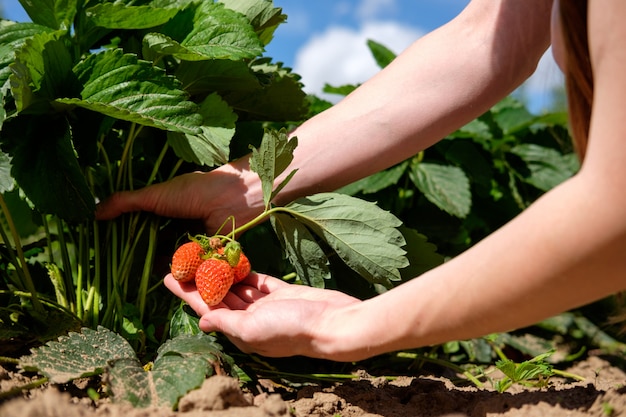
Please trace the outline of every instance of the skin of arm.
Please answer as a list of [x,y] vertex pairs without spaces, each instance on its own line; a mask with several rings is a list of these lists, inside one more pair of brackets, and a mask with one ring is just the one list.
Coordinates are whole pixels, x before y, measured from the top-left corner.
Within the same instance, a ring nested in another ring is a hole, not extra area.
[[[325,191],[332,191],[353,181],[379,171],[412,156],[478,116],[508,94],[530,75],[549,44],[550,0],[474,0],[454,20],[418,40],[383,70],[335,106],[305,122],[293,134],[299,138],[293,161],[287,172],[297,168],[298,172],[275,201],[279,204],[286,204],[299,197]],[[124,212],[143,210],[169,217],[203,219],[207,230],[214,231],[232,214],[240,225],[258,215],[263,207],[261,186],[256,173],[250,171],[247,158],[243,158],[206,173],[197,172],[179,176],[170,181],[135,191],[116,193],[98,206],[98,219],[110,219]]]

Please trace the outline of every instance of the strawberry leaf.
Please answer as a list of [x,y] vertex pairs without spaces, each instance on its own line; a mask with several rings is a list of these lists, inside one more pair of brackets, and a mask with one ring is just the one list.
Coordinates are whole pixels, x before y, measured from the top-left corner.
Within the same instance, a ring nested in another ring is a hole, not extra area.
[[306,284],[313,287],[324,288],[324,280],[330,278],[329,263],[328,258],[311,233],[306,226],[287,214],[276,213],[270,217],[271,223],[291,264],[293,265],[299,278]]
[[460,218],[464,218],[469,214],[471,207],[471,194],[469,180],[461,168],[453,166],[435,164],[422,162],[416,165],[414,169],[410,172],[410,178],[417,187],[425,196],[430,201],[446,212]]
[[119,48],[92,55],[77,65],[74,70],[83,87],[80,98],[59,98],[55,102],[78,106],[116,118],[162,129],[191,134],[201,134],[202,117],[196,104],[188,100],[187,94],[179,88],[181,84],[173,77],[169,76],[149,62],[140,60],[136,56],[124,53]]
[[[75,151],[70,136],[70,129],[66,119],[51,117],[44,118],[39,115],[31,115],[18,118],[12,118],[3,125],[3,137],[9,148],[9,153],[12,157],[12,175],[39,212],[55,214],[68,221],[78,222],[93,218],[95,207],[95,199],[88,186],[75,155]],[[45,181],[42,181],[42,173],[45,173]]]
[[[252,155],[250,159],[250,168],[259,175],[262,184],[263,196],[266,207],[269,207],[270,203],[275,196],[273,192],[274,180],[286,169],[293,159],[293,152],[297,144],[297,137],[289,139],[284,129],[278,132],[274,131],[266,131],[260,146],[252,149]],[[285,181],[279,185],[278,190],[283,188]],[[290,179],[293,173],[286,178]]]
[[164,24],[177,14],[178,9],[174,8],[158,8],[147,5],[137,6],[132,6],[122,3],[118,3],[104,2],[106,3],[97,4],[86,10],[86,16],[97,26],[110,29],[143,29],[152,28]]
[[235,132],[235,124],[237,117],[230,107],[214,92],[204,100],[199,109],[203,117],[203,123],[201,127],[201,133],[197,135],[185,134],[178,132],[168,132],[168,141],[178,156],[188,162],[209,166],[222,165],[229,161],[230,142]]
[[117,402],[129,403],[136,407],[163,406],[175,407],[179,399],[189,391],[200,386],[206,377],[214,374],[214,366],[222,360],[221,346],[217,344],[211,336],[204,334],[196,335],[182,335],[168,341],[159,348],[157,357],[150,371],[146,372],[138,360],[131,358],[124,358],[112,362],[108,370],[110,386],[113,400]]
[[20,3],[34,23],[54,29],[69,30],[72,26],[73,21],[77,10],[77,0],[20,0]]
[[273,7],[272,1],[244,0],[219,0],[228,8],[239,12],[245,15],[253,26],[255,31],[265,46],[271,41],[274,32],[277,27],[286,20],[287,16],[282,13],[282,9]]
[[374,204],[357,198],[335,193],[321,193],[297,200],[284,207],[281,211],[286,211],[327,243],[348,266],[372,283],[381,284],[390,289],[392,282],[402,279],[399,270],[409,265],[404,251],[405,239],[397,228],[402,222],[393,215]]
[[[144,38],[144,45],[156,53],[162,55],[170,55],[182,60],[189,60],[228,59],[232,60],[251,59],[263,53],[263,46],[247,18],[239,13],[229,9],[225,8],[223,4],[210,2],[200,2],[193,13],[179,13],[167,24],[163,28],[162,33],[149,33]],[[187,27],[192,29],[186,31]]]
[[78,378],[101,374],[107,366],[109,361],[124,360],[136,360],[136,355],[129,343],[119,335],[99,326],[97,330],[85,328],[79,333],[71,332],[66,336],[59,337],[57,341],[52,341],[43,346],[32,350],[31,355],[22,357],[20,361],[20,367],[27,371],[36,371],[47,377],[54,383],[66,383]]

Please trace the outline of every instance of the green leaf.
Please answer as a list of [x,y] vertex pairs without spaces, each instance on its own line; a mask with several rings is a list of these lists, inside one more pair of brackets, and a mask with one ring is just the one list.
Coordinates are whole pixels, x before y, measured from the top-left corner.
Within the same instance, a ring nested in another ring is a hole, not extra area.
[[348,266],[372,283],[381,284],[388,288],[392,286],[391,281],[401,280],[399,268],[407,267],[408,263],[404,250],[405,240],[397,228],[402,222],[390,213],[369,202],[345,195],[334,193],[321,193],[297,200],[284,207],[285,211],[294,217],[326,242]]
[[181,81],[185,90],[192,95],[201,95],[217,91],[248,91],[256,90],[261,88],[258,78],[253,74],[247,63],[241,61],[221,60],[209,60],[205,61],[183,61],[177,69],[175,73],[176,77]]
[[14,144],[10,152],[12,159],[12,175],[39,212],[55,214],[70,222],[78,222],[93,218],[95,211],[95,201],[76,158],[70,135],[69,126],[64,118],[25,116],[6,122],[3,132],[3,141]]
[[399,180],[404,174],[408,165],[408,161],[405,161],[395,166],[357,181],[342,188],[336,191],[344,194],[353,195],[360,192],[364,194],[372,194],[392,186],[395,186]]
[[77,0],[19,0],[22,6],[34,23],[56,29],[68,31],[72,26],[77,9]]
[[286,20],[287,16],[282,13],[282,9],[273,7],[273,2],[270,0],[219,0],[228,8],[239,12],[246,16],[264,45],[266,45],[270,42],[277,27]]
[[193,314],[187,311],[188,306],[185,303],[181,302],[180,306],[175,310],[170,321],[170,332],[169,334],[170,338],[175,338],[182,335],[193,335],[202,333],[199,327],[199,317],[194,312]]
[[408,280],[418,276],[444,263],[445,257],[437,252],[437,247],[432,243],[428,242],[428,238],[417,231],[413,229],[405,227],[400,227],[400,230],[406,241],[405,249],[407,258],[410,265],[400,271],[404,280]]
[[176,132],[168,132],[168,141],[178,156],[187,161],[200,165],[213,166],[226,164],[229,160],[230,142],[235,132],[235,124],[237,117],[230,107],[222,100],[220,96],[215,93],[205,98],[199,109],[203,117],[200,135],[193,135]]
[[253,147],[250,162],[250,169],[258,174],[261,180],[263,193],[264,202],[267,208],[274,196],[273,191],[274,181],[289,165],[293,159],[293,152],[297,144],[297,137],[288,138],[284,129],[278,132],[267,130],[258,149]]
[[140,60],[135,55],[125,54],[118,48],[91,55],[73,69],[83,86],[80,98],[67,98],[57,99],[56,102],[78,106],[101,113],[114,118],[125,120],[148,126],[191,134],[202,134],[200,127],[203,119],[196,104],[188,100],[187,94],[179,89],[180,84],[177,80],[149,62]]
[[324,280],[330,278],[329,263],[325,253],[307,228],[291,216],[280,213],[276,213],[270,217],[271,223],[278,237],[290,263],[294,266],[297,276],[306,284],[313,287],[324,288]]
[[375,60],[377,64],[380,68],[384,68],[396,58],[396,54],[389,49],[383,45],[372,40],[368,40],[367,45]]
[[130,345],[125,339],[103,327],[99,326],[96,330],[85,328],[79,333],[71,332],[66,336],[59,337],[57,341],[52,341],[41,347],[33,349],[31,355],[22,357],[20,361],[20,368],[29,371],[36,371],[48,377],[51,382],[62,384],[78,378],[95,375],[102,373],[110,361],[126,359],[136,359],[135,353]]
[[214,338],[205,334],[196,335],[181,335],[164,343],[159,349],[151,371],[146,372],[137,359],[124,358],[112,362],[109,370],[109,382],[113,400],[117,402],[129,403],[136,407],[151,407],[168,406],[173,409],[180,398],[189,391],[199,387],[206,378],[214,373],[214,366],[222,359],[221,346],[216,343]]
[[[262,44],[246,17],[235,11],[225,8],[223,4],[208,2],[201,2],[197,7],[194,14],[186,13],[180,13],[171,20],[163,29],[161,33],[152,33],[144,36],[144,43],[149,48],[162,55],[171,55],[179,59],[189,60],[226,59],[234,60],[251,59],[259,55],[264,51]],[[187,33],[183,30],[192,27]],[[184,35],[184,39],[179,39],[180,35]]]
[[410,176],[412,180],[417,187],[425,196],[430,201],[441,209],[452,215],[460,218],[464,218],[469,214],[471,207],[471,196],[469,180],[461,168],[451,166],[447,166],[423,162],[416,165]]
[[295,121],[300,120],[308,113],[308,102],[298,75],[291,73],[290,69],[283,67],[279,64],[271,64],[265,59],[259,59],[250,66],[260,80],[264,80],[263,87],[253,91],[233,91],[222,96],[241,113],[246,113],[246,117],[253,120],[270,121]]
[[543,191],[548,191],[574,175],[578,167],[577,164],[572,165],[572,160],[576,161],[576,157],[573,153],[564,155],[555,149],[548,148],[533,144],[521,144],[512,148],[511,152],[519,156],[526,164],[530,171],[530,176],[524,179],[525,181]]
[[0,85],[4,85],[11,73],[8,66],[15,60],[15,52],[20,49],[26,40],[37,34],[53,31],[50,28],[32,23],[17,23],[1,20],[0,23]]
[[132,6],[122,3],[116,3],[107,2],[96,4],[85,11],[87,17],[97,26],[112,29],[143,29],[152,28],[164,24],[172,18],[178,13],[178,9],[174,8],[158,8],[151,5]]
[[3,194],[12,190],[15,188],[15,182],[13,178],[10,173],[11,168],[11,164],[10,157],[4,152],[0,151],[0,194]]
[[16,62],[11,65],[14,73],[11,77],[12,90],[16,99],[18,111],[23,111],[34,103],[47,103],[40,112],[48,112],[47,102],[59,96],[76,94],[80,91],[80,87],[72,70],[72,58],[62,37],[61,31],[36,34],[27,40],[24,44],[16,53]]

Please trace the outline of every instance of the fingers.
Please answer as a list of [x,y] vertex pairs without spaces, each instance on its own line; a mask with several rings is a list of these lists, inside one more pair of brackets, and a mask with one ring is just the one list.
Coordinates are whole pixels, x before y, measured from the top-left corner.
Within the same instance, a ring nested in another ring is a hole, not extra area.
[[201,297],[196,288],[195,284],[191,282],[185,283],[178,282],[170,273],[164,279],[165,286],[175,295],[188,303],[191,308],[200,316],[204,315],[211,310]]
[[251,272],[246,279],[242,281],[239,285],[249,286],[265,294],[268,294],[277,290],[292,285],[282,280],[268,275]]
[[101,220],[110,220],[124,213],[135,211],[143,209],[139,204],[141,200],[141,196],[139,195],[143,189],[135,191],[122,191],[114,193],[104,201],[98,204],[96,210],[96,219]]

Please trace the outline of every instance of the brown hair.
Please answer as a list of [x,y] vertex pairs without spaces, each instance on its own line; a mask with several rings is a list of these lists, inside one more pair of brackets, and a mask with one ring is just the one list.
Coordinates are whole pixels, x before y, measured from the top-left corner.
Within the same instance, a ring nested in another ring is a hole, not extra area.
[[584,158],[587,145],[593,99],[593,77],[588,42],[588,26],[587,22],[588,0],[561,0],[559,5],[565,56],[565,66],[564,70],[569,112],[569,121],[576,151],[582,162]]

